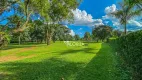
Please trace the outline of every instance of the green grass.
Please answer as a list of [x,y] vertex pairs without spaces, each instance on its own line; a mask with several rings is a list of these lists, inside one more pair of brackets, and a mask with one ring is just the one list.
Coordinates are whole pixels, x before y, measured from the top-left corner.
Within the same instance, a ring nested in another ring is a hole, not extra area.
[[[6,48],[0,52],[0,57],[8,56],[12,54],[15,56],[20,57],[25,56],[36,55],[33,57],[15,61],[7,62],[0,63],[0,79],[3,80],[61,80],[61,78],[64,78],[66,80],[120,80],[121,77],[120,77],[117,66],[117,61],[114,54],[115,53],[108,44],[104,43],[87,43],[89,44],[88,46],[76,47],[68,47],[62,42],[57,42],[54,44],[49,45],[51,46],[44,45],[46,44],[30,45],[20,45],[22,46],[16,45],[10,45],[7,50]],[[34,46],[37,46],[33,48],[28,50],[27,49]]]

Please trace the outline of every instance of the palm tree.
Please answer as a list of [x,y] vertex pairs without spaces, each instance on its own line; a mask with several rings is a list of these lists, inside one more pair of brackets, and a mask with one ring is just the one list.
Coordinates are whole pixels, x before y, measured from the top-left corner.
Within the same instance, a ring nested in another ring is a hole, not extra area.
[[131,5],[131,6],[127,4],[128,3],[124,1],[124,2],[120,4],[120,10],[114,11],[116,12],[110,13],[113,15],[117,18],[118,18],[121,24],[124,25],[124,32],[126,36],[127,33],[127,24],[130,19],[136,16],[141,14],[141,10],[138,10],[134,9],[134,5]]
[[130,6],[138,6],[136,7],[142,10],[142,0],[125,0],[126,3]]

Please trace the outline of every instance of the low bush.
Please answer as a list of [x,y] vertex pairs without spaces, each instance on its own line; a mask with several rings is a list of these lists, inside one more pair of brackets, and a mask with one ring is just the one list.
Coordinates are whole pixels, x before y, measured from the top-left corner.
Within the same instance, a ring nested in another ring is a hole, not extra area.
[[9,36],[5,33],[4,32],[0,32],[0,49],[8,44],[9,40]]
[[134,32],[129,34],[125,36],[123,36],[115,40],[117,41],[114,42],[118,43],[115,45],[117,46],[116,49],[121,57],[121,58],[124,62],[126,66],[127,65],[130,69],[131,67],[132,73],[132,79],[135,80],[142,80],[142,31],[136,31],[138,32]]

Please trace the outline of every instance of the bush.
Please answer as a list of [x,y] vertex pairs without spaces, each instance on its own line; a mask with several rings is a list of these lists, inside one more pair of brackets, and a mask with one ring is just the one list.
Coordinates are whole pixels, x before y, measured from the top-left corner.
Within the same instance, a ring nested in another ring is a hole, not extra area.
[[6,33],[2,32],[0,32],[0,49],[7,45],[9,41],[9,37]]
[[127,66],[131,68],[132,68],[132,72],[133,78],[135,80],[142,80],[142,31],[136,31],[138,32],[134,32],[129,34],[125,36],[123,36],[119,38],[116,40],[117,46],[117,50],[121,57],[124,61]]

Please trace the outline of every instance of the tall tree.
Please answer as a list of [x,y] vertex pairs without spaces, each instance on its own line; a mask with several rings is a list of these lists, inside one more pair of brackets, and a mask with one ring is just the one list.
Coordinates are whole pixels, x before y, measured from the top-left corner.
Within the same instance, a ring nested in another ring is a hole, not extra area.
[[87,31],[84,35],[84,40],[86,41],[90,41],[91,39],[91,34],[88,32]]
[[112,28],[106,25],[101,25],[95,28],[94,29],[92,33],[94,37],[99,39],[103,41],[111,36],[111,34]]
[[63,41],[67,40],[67,39],[66,35],[69,34],[70,31],[69,28],[66,27],[66,26],[59,24],[57,25],[56,23],[57,28],[56,26],[55,31],[52,38],[54,42],[57,40]]
[[24,21],[23,17],[22,19],[20,15],[19,17],[16,13],[15,15],[13,15],[9,17],[8,18],[8,26],[13,28],[13,30],[14,28],[13,33],[19,34],[18,35],[19,46],[21,43],[21,35],[23,31],[22,29],[21,31],[21,25],[22,25]]
[[31,28],[30,26],[30,36],[32,40],[32,41],[36,41],[37,43],[41,42],[40,43],[44,40],[45,35],[44,37],[45,32],[44,27],[44,26],[43,22],[39,20],[35,20],[32,24],[33,24]]
[[74,37],[76,41],[80,40],[80,36],[76,34]]
[[57,26],[54,24],[58,24],[65,20],[71,21],[69,20],[73,19],[73,15],[72,10],[77,8],[77,7],[79,4],[81,0],[51,0],[50,2],[50,6],[51,6],[48,13],[49,15],[49,19],[45,22],[47,22],[46,28],[47,30],[46,34],[47,32],[47,45],[49,45],[52,37],[54,33],[55,30],[53,29]]

